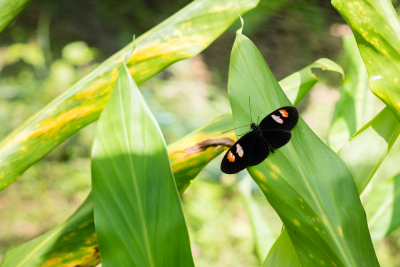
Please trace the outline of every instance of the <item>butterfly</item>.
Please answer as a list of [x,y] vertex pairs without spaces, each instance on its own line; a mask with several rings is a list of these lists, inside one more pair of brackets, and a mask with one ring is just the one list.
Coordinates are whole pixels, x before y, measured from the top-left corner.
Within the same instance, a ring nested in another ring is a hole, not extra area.
[[274,111],[268,115],[257,125],[253,121],[250,125],[251,131],[247,133],[236,142],[227,152],[221,162],[221,171],[227,174],[233,174],[239,172],[247,167],[257,165],[266,159],[271,151],[273,154],[275,149],[279,148],[288,143],[291,137],[291,131],[296,125],[298,121],[298,112],[295,107],[285,106]]

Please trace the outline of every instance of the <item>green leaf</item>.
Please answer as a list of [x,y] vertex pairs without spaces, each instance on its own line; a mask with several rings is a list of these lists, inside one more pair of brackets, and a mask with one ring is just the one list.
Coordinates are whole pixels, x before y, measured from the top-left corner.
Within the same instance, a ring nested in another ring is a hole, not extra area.
[[[52,230],[31,241],[24,244],[8,252],[0,262],[0,266],[5,267],[17,267],[56,266],[96,266],[100,261],[100,257],[93,219],[93,201],[91,193],[85,201],[72,216],[63,223]],[[79,249],[76,249],[76,243],[79,243]]]
[[282,266],[298,267],[302,266],[298,258],[295,250],[288,234],[287,233],[286,229],[284,229],[279,237],[268,254],[264,262],[263,267],[272,267],[277,266],[284,267]]
[[201,170],[213,159],[235,143],[235,137],[233,131],[225,132],[233,129],[232,115],[230,112],[219,117],[210,123],[186,136],[170,146],[168,151],[170,156],[173,171],[179,193],[182,194]]
[[12,22],[19,13],[23,11],[26,7],[32,0],[21,0],[17,1],[13,0],[0,0],[0,33]]
[[[12,250],[7,253],[0,264],[3,267],[13,267],[18,266],[31,267],[57,262],[70,266],[95,266],[99,264],[100,260],[97,239],[95,232],[93,214],[93,202],[90,196],[75,213],[65,222],[51,231]],[[235,137],[233,132],[222,134],[220,133],[232,129],[232,118],[231,113],[224,115],[170,146],[168,150],[172,165],[172,169],[178,186],[179,193],[182,194],[205,165],[218,155],[224,150],[223,146],[228,146],[232,145]],[[80,229],[85,229],[85,231],[80,231]],[[79,217],[81,220],[79,224]]]
[[[349,170],[340,158],[322,142],[300,118],[299,122],[292,132],[292,139],[288,144],[278,150],[262,163],[256,166],[247,168],[248,170],[284,223],[302,265],[309,266],[324,264],[340,266],[374,266],[378,265],[368,229],[365,214],[358,196],[357,190]],[[228,89],[236,127],[247,124],[250,118],[247,98],[251,98],[253,121],[256,121],[258,116],[262,118],[277,108],[290,104],[259,52],[251,41],[238,32],[232,52],[229,73]]]
[[386,107],[372,120],[363,126],[337,153],[346,164],[350,170],[357,187],[359,194],[361,194],[388,153],[400,134],[400,125],[397,119],[388,107]]
[[[386,107],[372,120],[362,127],[342,148],[338,153],[341,158],[346,164],[351,172],[359,194],[362,193],[390,150],[397,138],[400,132],[400,125],[397,119],[390,110]],[[390,208],[393,200],[391,197],[397,196],[397,190],[385,195],[385,199],[375,199],[378,204],[384,202],[390,206],[379,208],[379,216],[383,216],[380,222],[386,219],[386,224],[391,213]],[[375,215],[375,204],[367,204],[366,211],[369,219]],[[390,229],[398,228],[396,215],[394,214]],[[381,230],[378,231],[371,228],[375,232],[373,238],[377,239],[376,232],[382,233]],[[374,194],[379,194],[382,190],[373,188],[379,192]],[[272,250],[281,248],[277,246],[270,249]],[[376,223],[368,225],[374,227]],[[379,225],[383,228],[387,225]],[[274,250],[273,254],[283,252],[275,252]],[[387,186],[382,186],[388,190]]]
[[319,80],[313,70],[317,68],[320,69],[340,73],[344,78],[344,73],[342,68],[334,62],[330,60],[325,58],[321,58],[313,63],[287,77],[281,81],[279,83],[286,95],[295,107],[299,104],[304,97],[315,84]]
[[[49,262],[60,262],[66,265],[96,266],[100,261],[98,254],[93,253],[93,251],[98,251],[97,240],[94,230],[92,199],[84,203],[86,213],[80,214],[79,210],[66,221],[65,223],[45,234],[46,238],[39,237],[7,253],[4,258],[1,266],[8,266],[13,267],[17,265],[18,260],[25,261],[25,265],[19,266],[36,266],[28,264],[35,262],[42,264]],[[204,167],[213,159],[232,145],[236,139],[234,132],[221,133],[233,129],[232,113],[228,113],[223,115],[201,128],[197,130],[168,147],[170,159],[179,194],[181,194],[187,189],[191,182]],[[297,72],[284,79],[286,86],[285,90],[292,90],[296,92],[300,92],[299,88],[303,88],[307,91],[314,85],[318,78],[312,74],[312,68],[317,64],[313,63],[307,67],[310,78],[316,81],[311,83]],[[93,230],[78,234],[74,231],[69,231],[70,228],[76,229],[84,228]],[[73,220],[70,218],[76,218],[78,213],[82,219],[80,225],[77,218]],[[91,247],[87,248],[86,240],[91,240]],[[293,100],[298,98],[296,95],[292,94]],[[64,242],[57,242],[62,239]],[[86,218],[90,218],[89,223]],[[9,261],[13,264],[8,265]],[[311,86],[307,89],[305,86]]]
[[368,72],[369,80],[369,87],[373,93],[379,97],[392,111],[399,120],[400,118],[400,83],[398,75],[400,71],[400,49],[399,45],[400,39],[400,25],[396,14],[390,0],[384,0],[380,1],[372,0],[347,1],[339,0],[332,0],[332,4],[347,22],[351,28],[355,37],[360,53]]
[[166,146],[159,127],[124,64],[120,70],[120,74],[114,89],[98,123],[92,154],[92,181],[95,223],[103,266],[194,266],[190,248],[190,242],[179,198],[171,169]]
[[400,173],[390,179],[373,185],[373,188],[368,196],[364,206],[367,216],[372,239],[374,242],[382,239],[392,232],[400,226]]
[[400,191],[399,187],[400,179],[400,165],[397,163],[400,156],[400,140],[397,139],[379,168],[372,178],[371,182],[366,189],[362,199],[365,210],[367,215],[369,228],[371,233],[371,237],[374,242],[381,240],[395,230],[400,226]]
[[239,188],[248,217],[253,230],[255,242],[255,249],[256,255],[261,265],[262,264],[268,252],[274,243],[276,239],[275,235],[270,227],[263,217],[261,211],[251,195],[251,186],[253,182],[250,176],[246,175],[239,184]]
[[[4,139],[0,145],[0,190],[9,185],[33,164],[42,158],[64,140],[80,129],[98,118],[108,99],[117,78],[119,67],[127,51],[132,47],[131,43],[98,67],[67,91],[45,107]],[[142,83],[174,62],[194,56],[203,50],[237,19],[239,13],[244,13],[258,4],[258,0],[199,0],[193,2],[183,9],[156,27],[135,40],[136,48],[127,64],[130,73],[138,85]]]
[[331,126],[329,130],[328,141],[329,145],[334,151],[338,151],[350,138],[350,137],[366,123],[373,118],[377,102],[377,98],[369,91],[368,84],[368,78],[366,70],[361,58],[355,41],[353,36],[348,36],[343,39],[343,45],[348,65],[347,75],[341,89],[341,95],[335,106],[335,110]]

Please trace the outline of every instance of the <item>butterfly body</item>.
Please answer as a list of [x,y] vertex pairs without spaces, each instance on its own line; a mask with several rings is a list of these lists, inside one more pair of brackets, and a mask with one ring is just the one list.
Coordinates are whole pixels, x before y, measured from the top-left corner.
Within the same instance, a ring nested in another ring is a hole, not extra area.
[[264,137],[262,131],[260,127],[254,123],[251,123],[250,128],[251,126],[252,131],[256,132],[261,139],[268,148],[272,154],[273,152],[274,154],[274,149],[271,144],[269,144],[267,140]]
[[251,122],[250,127],[251,131],[247,133],[236,142],[226,153],[221,163],[221,169],[224,173],[231,174],[237,173],[247,167],[257,165],[267,158],[270,152],[274,153],[275,149],[279,148],[286,144],[291,139],[291,131],[298,122],[298,113],[296,108],[288,106],[279,108],[265,117],[259,125]]

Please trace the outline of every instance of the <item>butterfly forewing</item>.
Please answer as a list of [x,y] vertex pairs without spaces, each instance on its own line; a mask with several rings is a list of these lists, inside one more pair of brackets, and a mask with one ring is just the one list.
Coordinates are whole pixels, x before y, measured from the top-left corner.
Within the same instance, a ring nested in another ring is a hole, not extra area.
[[222,172],[229,174],[237,173],[238,172],[249,166],[250,160],[250,151],[252,150],[253,146],[257,133],[253,131],[248,133],[241,138],[228,150],[223,159],[221,163],[221,168]]
[[298,113],[296,108],[288,106],[282,107],[274,111],[267,116],[263,119],[259,126],[262,132],[264,137],[269,144],[275,149],[279,148],[288,143],[291,137],[291,131],[298,122]]
[[291,131],[297,123],[298,121],[298,112],[296,108],[290,106],[286,106],[278,109],[274,111],[264,118],[259,125],[260,129],[263,131]]

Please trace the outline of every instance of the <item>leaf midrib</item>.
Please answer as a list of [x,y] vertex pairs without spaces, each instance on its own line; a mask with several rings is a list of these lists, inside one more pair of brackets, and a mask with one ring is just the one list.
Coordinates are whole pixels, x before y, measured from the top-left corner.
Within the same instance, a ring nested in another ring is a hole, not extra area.
[[[138,204],[140,219],[142,225],[142,229],[147,253],[148,261],[149,259],[150,266],[155,266],[154,265],[151,253],[149,238],[147,229],[145,219],[143,208],[140,196],[140,192],[135,171],[134,170],[132,155],[132,153],[127,130],[125,122],[126,122],[125,116],[125,112],[123,106],[122,93],[121,78],[118,81],[119,88],[118,88],[120,92],[119,96],[121,110],[121,114],[123,118],[124,134],[129,156],[130,162],[130,167],[132,171],[131,173],[132,175],[134,185],[135,195]],[[140,96],[138,99],[139,103],[141,101]],[[126,73],[129,73],[125,66]],[[132,112],[132,105],[129,110]]]

